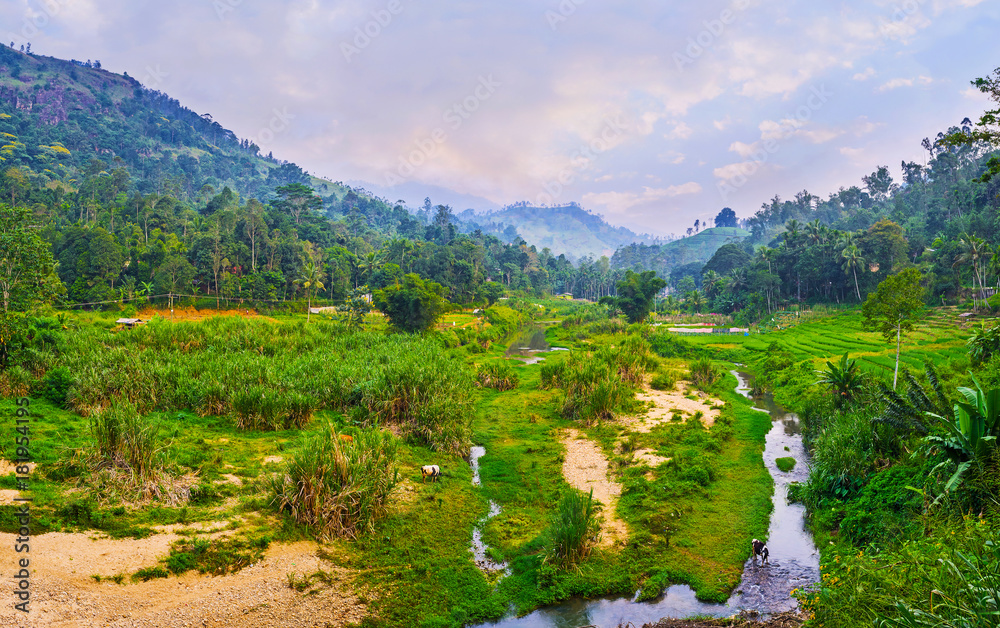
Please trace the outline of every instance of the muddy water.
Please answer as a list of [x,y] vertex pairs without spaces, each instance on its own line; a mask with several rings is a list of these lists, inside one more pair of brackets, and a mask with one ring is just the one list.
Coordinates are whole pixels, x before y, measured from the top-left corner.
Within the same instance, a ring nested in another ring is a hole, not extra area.
[[[574,599],[555,606],[542,609],[520,618],[511,617],[496,623],[484,624],[479,628],[571,628],[582,626],[613,628],[630,622],[636,626],[666,618],[683,618],[695,615],[726,617],[750,610],[766,615],[794,609],[797,603],[789,594],[795,587],[801,587],[819,580],[818,553],[804,524],[804,507],[786,502],[789,482],[806,480],[808,468],[798,417],[783,410],[768,396],[757,401],[758,409],[770,413],[773,423],[767,437],[763,456],[765,464],[774,479],[774,508],[766,541],[770,551],[770,565],[763,566],[748,559],[741,582],[725,604],[711,604],[698,601],[693,590],[685,585],[675,585],[668,588],[658,600],[640,603],[628,598]],[[795,457],[796,465],[789,473],[783,473],[777,468],[775,460],[782,457]],[[732,371],[738,380],[737,392],[749,397],[748,375]]]

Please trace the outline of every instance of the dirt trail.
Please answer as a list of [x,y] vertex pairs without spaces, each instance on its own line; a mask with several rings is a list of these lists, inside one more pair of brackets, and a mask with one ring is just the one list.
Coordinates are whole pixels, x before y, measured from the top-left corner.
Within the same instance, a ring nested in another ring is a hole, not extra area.
[[[307,626],[338,626],[359,622],[366,614],[366,604],[352,587],[352,572],[323,562],[316,556],[317,544],[310,542],[271,545],[263,560],[235,574],[215,577],[189,572],[181,577],[169,577],[138,584],[97,583],[91,575],[129,574],[141,568],[154,566],[168,553],[170,542],[179,538],[175,533],[159,534],[143,539],[93,539],[87,534],[48,533],[31,539],[31,612],[27,617],[7,603],[0,605],[0,625],[24,627],[136,627],[209,626],[245,628]],[[332,576],[333,583],[308,596],[289,588],[287,574],[310,575],[321,569]],[[0,565],[15,565],[16,558],[13,535],[0,534]]]
[[[631,417],[623,417],[620,421],[623,426],[630,431],[648,433],[659,424],[670,421],[673,414],[678,411],[686,420],[700,411],[703,415],[701,421],[707,427],[712,426],[721,412],[722,401],[695,389],[686,381],[678,381],[674,391],[661,391],[650,388],[648,378],[641,392],[636,395],[637,400],[648,405],[650,409],[642,415]],[[695,399],[688,398],[693,395]]]
[[608,463],[599,445],[588,439],[575,429],[567,429],[561,442],[566,447],[566,454],[563,465],[563,474],[568,483],[575,488],[587,492],[593,489],[593,497],[604,505],[602,526],[601,547],[608,547],[617,542],[623,543],[627,540],[628,532],[626,525],[615,513],[618,497],[621,493],[621,486],[609,478]]

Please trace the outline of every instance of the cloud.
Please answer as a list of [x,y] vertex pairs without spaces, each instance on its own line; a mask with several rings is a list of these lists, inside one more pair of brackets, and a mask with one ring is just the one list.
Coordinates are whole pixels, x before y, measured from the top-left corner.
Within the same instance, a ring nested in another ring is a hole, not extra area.
[[876,73],[873,67],[869,67],[862,72],[857,73],[853,75],[852,80],[859,81],[864,81],[875,76]]
[[594,193],[583,195],[583,202],[589,206],[595,206],[606,209],[609,213],[622,214],[639,205],[655,202],[678,196],[696,194],[702,192],[702,186],[696,182],[689,182],[680,185],[670,186],[666,188],[655,188],[643,186],[641,193],[629,192],[616,192]]
[[930,77],[921,75],[915,78],[895,78],[888,81],[879,86],[877,90],[879,92],[883,92],[905,87],[912,87],[918,85],[930,85],[935,81]]
[[692,128],[682,121],[681,123],[676,124],[672,130],[665,135],[666,139],[677,140],[685,140],[691,137],[694,132]]
[[686,158],[686,155],[677,151],[670,150],[659,154],[658,158],[660,161],[674,165],[678,165],[684,162]]
[[732,124],[732,118],[730,115],[726,115],[723,119],[719,120],[713,120],[713,125],[717,130],[722,131]]

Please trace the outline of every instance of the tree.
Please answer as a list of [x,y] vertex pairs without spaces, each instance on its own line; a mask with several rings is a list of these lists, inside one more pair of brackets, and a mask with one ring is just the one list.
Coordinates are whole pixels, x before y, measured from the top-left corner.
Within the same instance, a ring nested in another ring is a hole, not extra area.
[[26,208],[14,208],[0,203],[0,294],[3,300],[3,309],[5,316],[12,310],[24,311],[34,304],[50,300],[65,289],[55,272],[55,264],[50,245],[41,237],[32,223],[30,211]]
[[[963,128],[946,136],[940,136],[934,147],[974,146],[978,144],[995,145],[1000,142],[1000,106],[999,108],[985,111],[977,123],[975,129],[969,128]],[[972,85],[991,98],[995,104],[1000,105],[1000,68],[996,68],[990,77],[973,79]],[[988,182],[994,177],[1000,174],[1000,158],[994,155],[988,160],[986,170],[975,182]]]
[[827,361],[827,370],[816,370],[820,377],[818,383],[827,385],[835,397],[835,402],[838,407],[846,402],[851,402],[862,386],[862,377],[856,360],[849,360],[846,352],[837,364]]
[[309,186],[299,183],[292,183],[276,188],[275,192],[279,195],[279,199],[273,203],[278,208],[287,211],[293,216],[296,224],[300,224],[302,211],[313,210],[317,211],[322,210],[323,200],[314,194],[313,190]]
[[401,283],[388,286],[374,293],[374,304],[389,320],[392,326],[403,332],[416,333],[430,329],[444,312],[449,302],[444,298],[445,288],[436,282],[425,280],[415,273],[409,273],[403,277]]
[[309,322],[311,313],[311,299],[314,293],[319,290],[323,290],[325,286],[322,280],[323,273],[320,265],[313,261],[308,261],[304,266],[299,276],[295,281],[296,284],[302,286],[306,292],[307,300],[307,322]]
[[614,303],[625,315],[630,323],[636,323],[644,320],[652,309],[655,295],[666,286],[666,282],[657,276],[655,271],[645,271],[638,275],[629,269],[623,279],[616,284],[617,295],[614,299]]
[[733,228],[738,227],[738,220],[734,211],[728,207],[724,207],[715,218],[715,227],[729,227]]
[[704,266],[701,271],[703,275],[709,271],[715,271],[718,275],[723,276],[728,275],[732,270],[749,265],[752,259],[750,255],[741,245],[734,243],[728,243],[723,245],[718,249]]
[[862,308],[863,324],[865,329],[878,331],[886,341],[891,341],[893,335],[896,335],[896,358],[893,386],[895,390],[898,378],[900,347],[903,333],[911,331],[913,324],[924,305],[922,300],[923,290],[920,284],[920,272],[915,268],[910,268],[889,277],[878,285],[877,289],[869,295]]
[[861,300],[860,291],[857,276],[857,268],[860,267],[864,271],[865,260],[861,255],[857,246],[852,244],[843,250],[841,255],[844,260],[842,267],[845,273],[853,273],[856,289],[856,293],[860,303]]

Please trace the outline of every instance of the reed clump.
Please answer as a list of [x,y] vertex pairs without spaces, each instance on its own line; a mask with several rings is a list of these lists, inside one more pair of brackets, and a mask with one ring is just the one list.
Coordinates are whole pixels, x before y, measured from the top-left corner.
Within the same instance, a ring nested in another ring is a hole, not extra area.
[[587,557],[598,538],[600,524],[597,514],[597,504],[593,498],[593,489],[587,494],[571,489],[562,495],[553,521],[549,528],[549,543],[546,559],[561,568],[569,568]]
[[408,438],[443,451],[466,453],[471,435],[470,394],[473,380],[463,363],[445,354],[434,340],[413,336],[353,332],[334,322],[279,323],[263,320],[220,317],[198,322],[155,321],[145,326],[113,335],[102,329],[86,328],[68,336],[66,350],[50,357],[50,368],[64,367],[75,375],[67,395],[67,407],[86,415],[117,402],[132,403],[141,414],[157,410],[189,410],[202,415],[228,416],[243,430],[280,430],[305,426],[318,409],[354,413],[366,425],[397,425]]
[[372,531],[376,522],[386,514],[390,495],[398,480],[398,470],[396,466],[397,440],[389,433],[375,428],[357,431],[348,442],[332,429],[325,429],[306,438],[302,447],[289,463],[284,476],[274,482],[275,501],[279,510],[286,511],[298,522],[307,526],[323,541],[339,538],[353,539]]
[[508,364],[499,362],[491,362],[480,366],[477,370],[476,377],[477,384],[482,387],[491,388],[501,392],[515,389],[518,386],[519,378],[517,374]]

